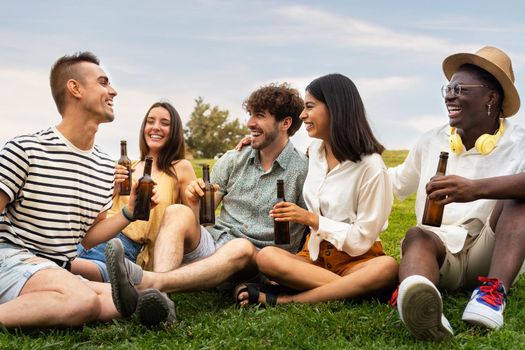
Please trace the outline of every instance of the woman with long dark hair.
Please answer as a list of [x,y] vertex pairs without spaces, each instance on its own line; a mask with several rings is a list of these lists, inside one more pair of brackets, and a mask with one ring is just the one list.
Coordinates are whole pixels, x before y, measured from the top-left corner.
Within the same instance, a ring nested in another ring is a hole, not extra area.
[[[381,154],[384,148],[376,139],[367,121],[364,107],[358,90],[350,79],[340,74],[330,74],[314,80],[306,87],[305,106],[301,116],[309,136],[315,139],[309,147],[309,168],[303,191],[308,211],[292,203],[284,202],[276,204],[269,214],[277,221],[297,222],[310,227],[310,232],[302,251],[295,255],[277,247],[265,247],[257,255],[256,259],[259,270],[279,285],[242,283],[233,291],[236,302],[241,305],[252,303],[278,304],[292,302],[313,303],[331,300],[362,297],[391,288],[396,284],[398,267],[396,260],[385,255],[379,237],[380,232],[386,228],[393,201],[391,185]],[[294,294],[283,293],[283,286],[299,292]]]
[[[152,176],[156,184],[158,203],[150,212],[150,217],[148,221],[135,221],[130,223],[117,237],[123,242],[127,259],[140,264],[144,269],[152,270],[154,246],[165,208],[172,204],[179,203],[186,204],[185,190],[187,186],[196,176],[191,163],[184,158],[185,154],[184,136],[181,118],[175,108],[169,102],[156,102],[148,110],[142,122],[139,136],[140,160],[132,162],[132,167],[137,180],[143,172],[146,156],[151,156],[153,160],[152,169]],[[102,281],[108,281],[109,277],[106,269],[104,251],[106,243],[104,243],[88,250],[79,245],[79,259],[75,260],[72,266],[72,271],[91,280]],[[107,215],[112,215],[121,211],[127,204],[130,196],[120,196],[117,192],[113,200],[113,206]],[[117,166],[115,185],[127,178],[127,172],[123,166]]]

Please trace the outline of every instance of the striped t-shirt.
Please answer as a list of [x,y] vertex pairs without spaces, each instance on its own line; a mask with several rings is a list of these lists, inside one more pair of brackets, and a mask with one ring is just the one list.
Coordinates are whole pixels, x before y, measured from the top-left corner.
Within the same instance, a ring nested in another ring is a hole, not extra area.
[[80,242],[99,214],[111,207],[114,175],[114,161],[96,146],[87,151],[80,150],[68,141],[54,126],[35,134],[19,136],[6,143],[0,153],[0,189],[7,194],[10,200],[5,209],[0,215],[0,242],[7,241],[28,249],[37,255],[60,261],[71,261],[76,255],[76,245]]

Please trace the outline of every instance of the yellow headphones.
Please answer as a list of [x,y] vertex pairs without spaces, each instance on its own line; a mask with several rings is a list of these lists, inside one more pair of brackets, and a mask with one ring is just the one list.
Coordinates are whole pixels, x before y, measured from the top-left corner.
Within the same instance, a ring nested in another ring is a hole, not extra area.
[[[496,146],[498,141],[501,137],[503,133],[505,128],[505,124],[504,119],[500,119],[500,125],[498,129],[494,134],[484,134],[478,137],[475,143],[475,148],[479,153],[483,155],[487,155],[494,150]],[[452,127],[451,129],[450,142],[450,147],[452,152],[457,155],[462,153],[464,148],[460,135],[456,133],[456,128]]]

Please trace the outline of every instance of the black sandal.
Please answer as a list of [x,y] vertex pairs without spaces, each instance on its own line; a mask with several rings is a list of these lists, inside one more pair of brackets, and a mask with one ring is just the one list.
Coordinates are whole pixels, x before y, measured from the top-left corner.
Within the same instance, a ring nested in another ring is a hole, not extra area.
[[[238,298],[241,292],[248,292],[248,305],[255,305],[257,304],[275,306],[277,303],[277,298],[281,291],[280,286],[276,285],[269,284],[251,283],[241,283],[235,287],[233,294],[234,299],[236,304],[240,307],[240,302]],[[259,302],[259,296],[261,292],[265,294],[266,298],[266,302],[263,304]]]
[[276,306],[277,302],[278,295],[282,294],[282,290],[281,286],[272,284],[265,284],[263,289],[262,287],[261,290],[264,294],[265,292],[266,300],[265,304],[272,306]]

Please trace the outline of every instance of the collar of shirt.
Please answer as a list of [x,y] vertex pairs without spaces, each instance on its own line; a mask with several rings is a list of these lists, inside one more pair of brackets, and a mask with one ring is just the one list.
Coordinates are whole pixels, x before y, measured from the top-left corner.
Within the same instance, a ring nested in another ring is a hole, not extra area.
[[340,170],[342,168],[346,168],[350,163],[355,164],[353,161],[347,160],[340,162],[329,171],[328,170],[328,162],[326,158],[325,143],[321,140],[314,140],[311,144],[309,148],[311,153],[312,151],[312,156],[314,156],[314,151],[321,169],[320,169],[325,175],[325,177]]
[[[276,162],[284,171],[294,155],[294,147],[292,143],[288,140],[287,144],[274,161],[272,165],[272,170]],[[259,154],[258,150],[252,148],[250,153],[249,158],[255,165],[260,166]]]

